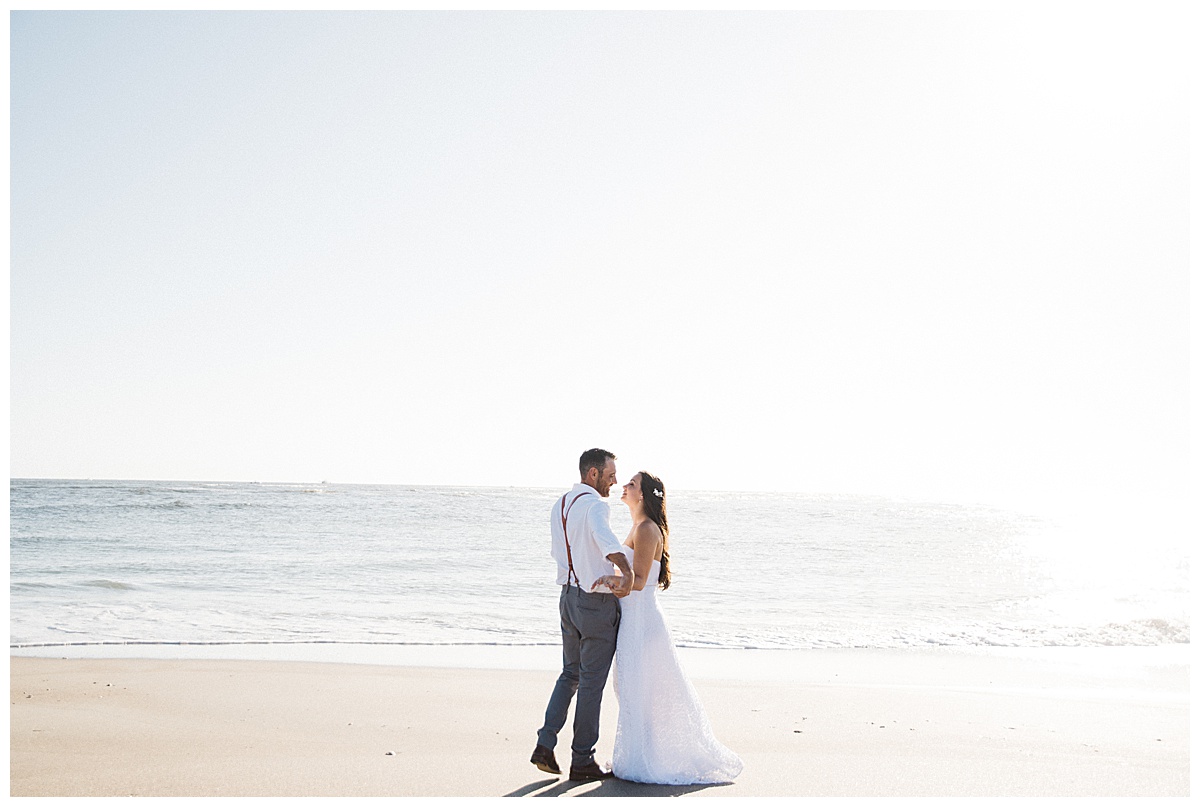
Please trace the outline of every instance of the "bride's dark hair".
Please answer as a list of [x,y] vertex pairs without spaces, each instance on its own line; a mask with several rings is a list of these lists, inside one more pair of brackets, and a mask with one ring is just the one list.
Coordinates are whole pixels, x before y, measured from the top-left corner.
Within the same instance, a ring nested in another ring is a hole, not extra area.
[[658,525],[662,532],[664,543],[660,566],[658,585],[664,590],[669,587],[671,580],[668,552],[668,541],[669,529],[665,506],[665,489],[661,480],[642,470],[639,474],[641,481],[641,489],[643,496],[645,514]]

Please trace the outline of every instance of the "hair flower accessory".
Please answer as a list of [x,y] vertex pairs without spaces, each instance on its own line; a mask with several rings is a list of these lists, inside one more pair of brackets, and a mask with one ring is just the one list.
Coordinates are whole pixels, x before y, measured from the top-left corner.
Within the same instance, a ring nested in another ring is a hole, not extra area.
[[664,495],[662,491],[658,489],[654,489],[653,491],[655,495],[661,499]]

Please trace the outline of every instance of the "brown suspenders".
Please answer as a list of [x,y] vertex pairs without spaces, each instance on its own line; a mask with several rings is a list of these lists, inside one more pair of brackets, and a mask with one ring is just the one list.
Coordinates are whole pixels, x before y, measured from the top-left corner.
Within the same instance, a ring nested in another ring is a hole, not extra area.
[[560,511],[562,522],[564,541],[566,545],[568,564],[568,586],[573,576],[577,588],[582,592],[582,587],[574,570],[569,541],[567,538],[567,519],[570,509],[579,498],[588,494],[588,491],[578,494],[567,506],[566,499],[568,494],[565,493],[560,503]]

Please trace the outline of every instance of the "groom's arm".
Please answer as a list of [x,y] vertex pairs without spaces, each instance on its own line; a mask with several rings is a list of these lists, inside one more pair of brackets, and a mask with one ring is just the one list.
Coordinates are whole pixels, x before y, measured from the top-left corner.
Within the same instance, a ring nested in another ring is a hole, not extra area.
[[634,575],[632,569],[623,551],[610,554],[605,557],[616,566],[621,573],[620,585],[613,588],[613,593],[618,597],[623,597],[629,594],[632,589],[634,579]]
[[606,502],[596,502],[587,513],[588,524],[593,537],[609,561],[613,563],[621,573],[619,577],[611,575],[602,576],[592,586],[593,590],[601,581],[607,583],[617,597],[624,597],[631,592],[634,580],[632,569],[621,547],[620,542],[610,528],[608,521],[609,510]]

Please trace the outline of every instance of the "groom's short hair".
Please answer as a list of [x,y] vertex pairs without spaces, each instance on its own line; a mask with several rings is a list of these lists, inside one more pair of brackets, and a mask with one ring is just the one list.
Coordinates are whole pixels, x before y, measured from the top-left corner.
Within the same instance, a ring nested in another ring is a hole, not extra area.
[[616,460],[616,455],[611,452],[598,448],[593,448],[586,451],[580,456],[579,465],[579,469],[581,478],[586,477],[589,468],[597,468],[602,474],[609,459]]

